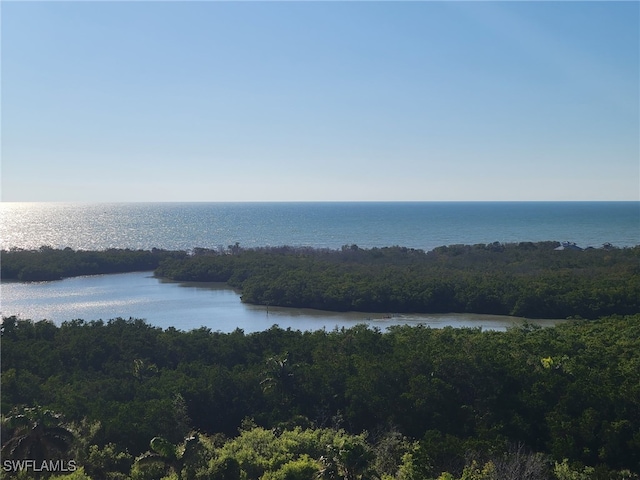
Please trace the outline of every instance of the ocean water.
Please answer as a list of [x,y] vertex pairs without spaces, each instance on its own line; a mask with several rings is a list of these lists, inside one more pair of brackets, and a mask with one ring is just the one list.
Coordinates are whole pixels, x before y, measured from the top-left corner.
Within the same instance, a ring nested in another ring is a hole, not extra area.
[[91,249],[122,248],[143,249],[157,248],[187,250],[197,247],[218,248],[238,243],[245,247],[291,245],[333,249],[353,244],[366,248],[398,245],[429,250],[442,245],[554,240],[574,242],[583,247],[598,247],[605,243],[620,247],[640,245],[640,202],[421,202],[233,203],[8,203],[0,203],[0,245],[1,249],[18,248],[31,249],[46,245],[56,248]]

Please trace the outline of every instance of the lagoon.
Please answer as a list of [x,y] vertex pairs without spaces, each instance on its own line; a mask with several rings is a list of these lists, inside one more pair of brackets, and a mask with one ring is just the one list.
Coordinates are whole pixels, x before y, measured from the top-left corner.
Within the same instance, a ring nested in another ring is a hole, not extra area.
[[[3,282],[0,287],[2,316],[16,315],[23,319],[50,320],[58,324],[72,319],[105,320],[120,317],[144,318],[149,324],[165,329],[171,327],[186,331],[203,327],[226,333],[239,328],[248,333],[266,330],[274,325],[295,330],[310,330],[348,328],[363,323],[383,329],[393,325],[407,324],[412,325],[423,324],[434,328],[451,327],[468,327],[502,331],[514,325],[520,325],[526,320],[518,317],[466,314],[395,314],[391,312],[370,313],[358,312],[330,312],[316,310],[258,306],[242,303],[239,292],[219,283],[191,283],[169,282],[154,277],[152,272],[136,272],[132,273],[75,277],[58,281],[25,283],[19,282]],[[541,320],[529,319],[528,322],[544,326],[553,326],[563,320]]]

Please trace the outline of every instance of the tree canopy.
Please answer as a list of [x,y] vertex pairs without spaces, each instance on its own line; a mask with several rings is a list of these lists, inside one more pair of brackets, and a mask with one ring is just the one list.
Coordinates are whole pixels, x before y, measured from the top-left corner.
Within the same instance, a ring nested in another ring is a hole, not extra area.
[[572,250],[557,251],[555,242],[527,243],[518,244],[458,245],[437,248],[429,252],[401,247],[361,249],[354,245],[344,247],[340,250],[322,250],[285,247],[239,250],[233,255],[211,252],[163,261],[156,270],[156,275],[180,281],[220,281],[241,289],[243,302],[256,304],[341,311],[412,313],[479,313],[518,316],[532,318],[564,318],[575,316],[592,319],[611,314],[632,314],[640,311],[640,248]]
[[[128,467],[137,470],[153,467],[130,462],[146,452],[164,472],[188,467],[183,443],[193,430],[221,449],[205,463],[212,478],[228,478],[216,471],[240,472],[242,478],[288,478],[284,472],[324,471],[328,477],[337,471],[340,478],[371,478],[372,472],[392,478],[436,478],[444,471],[458,478],[474,470],[470,458],[476,459],[478,472],[514,457],[514,451],[539,456],[549,476],[556,461],[559,471],[640,471],[640,315],[568,322],[546,330],[526,324],[501,332],[466,329],[395,326],[385,332],[362,325],[333,331],[304,332],[276,327],[252,334],[214,332],[205,328],[189,331],[156,328],[141,320],[71,321],[59,325],[5,317],[2,327],[2,413],[7,418],[15,415],[16,407],[34,405],[63,414],[70,423],[97,422],[100,426],[85,449],[85,472],[104,464],[119,465],[114,455],[131,455]],[[259,442],[237,434],[241,426],[267,442],[285,442],[294,453],[260,453],[272,463],[249,458],[235,442]],[[330,435],[322,448],[307,439],[284,440],[297,428],[312,436]],[[24,432],[16,426],[2,429],[4,445]],[[341,452],[342,440],[361,453],[352,459]],[[99,455],[102,451],[112,451],[109,462]]]

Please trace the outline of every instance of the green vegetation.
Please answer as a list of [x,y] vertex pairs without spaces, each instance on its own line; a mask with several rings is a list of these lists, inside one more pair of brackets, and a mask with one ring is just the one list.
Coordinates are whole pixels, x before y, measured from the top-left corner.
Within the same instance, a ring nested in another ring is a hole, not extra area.
[[616,314],[633,314],[640,311],[640,247],[556,251],[557,242],[525,243],[516,244],[460,245],[440,247],[428,252],[400,247],[361,249],[354,245],[337,250],[286,247],[243,249],[237,244],[222,252],[199,248],[192,252],[111,250],[96,252],[57,250],[45,247],[37,251],[2,251],[2,279],[35,280],[56,279],[66,276],[154,269],[156,276],[179,281],[225,282],[230,286],[241,289],[243,302],[255,304],[328,310],[403,313],[440,313],[449,312],[509,315],[532,318],[557,318],[580,317],[590,319]]
[[[224,252],[196,249],[192,252],[112,250],[98,252],[51,249],[2,251],[2,278],[29,281],[88,274],[154,270],[156,275],[181,281],[220,281],[241,289],[244,301],[258,304],[381,312],[464,312],[506,314],[538,318],[582,318],[546,330],[527,324],[504,332],[465,329],[394,326],[384,333],[363,325],[343,330],[304,332],[276,327],[253,334],[156,328],[139,319],[99,321],[37,322],[10,317],[2,320],[1,478],[175,480],[209,479],[240,480],[640,480],[640,247],[555,251],[555,242],[440,247],[430,252],[398,247],[361,249],[354,245],[336,251],[286,247],[245,249],[236,244]],[[50,468],[17,472],[25,459]]]
[[57,280],[67,277],[97,274],[120,273],[136,271],[147,271],[154,270],[163,259],[185,257],[187,252],[179,252],[154,249],[150,251],[123,249],[110,249],[102,251],[75,251],[69,248],[60,250],[45,246],[37,250],[29,250],[15,249],[1,251],[1,276],[3,280],[13,279],[23,281],[36,281]]
[[[163,330],[139,320],[71,321],[60,324],[5,318],[2,327],[2,461],[31,458],[74,460],[77,470],[65,473],[40,472],[41,477],[61,479],[313,479],[317,478],[403,480],[638,479],[640,468],[640,314],[566,323],[545,330],[526,324],[505,332],[464,329],[397,326],[384,333],[364,326],[333,331],[303,332],[276,328],[248,335],[239,330],[226,334],[203,328],[186,332],[171,328]],[[15,475],[3,468],[4,478],[34,478],[24,473]]]
[[575,316],[592,319],[613,314],[632,314],[640,311],[640,248],[571,250],[556,251],[557,242],[502,244],[439,247],[429,252],[399,247],[361,249],[354,245],[337,250],[298,249],[289,247],[238,250],[233,254],[202,251],[198,254],[162,262],[155,275],[181,281],[220,281],[242,290],[242,298],[246,303],[342,311],[437,313],[452,312],[509,315],[533,318],[564,318]]

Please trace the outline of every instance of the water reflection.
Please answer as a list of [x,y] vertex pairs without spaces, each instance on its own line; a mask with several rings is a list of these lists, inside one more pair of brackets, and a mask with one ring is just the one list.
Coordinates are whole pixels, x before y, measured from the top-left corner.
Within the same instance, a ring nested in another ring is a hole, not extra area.
[[[2,316],[14,315],[35,320],[48,319],[58,324],[70,319],[103,320],[119,317],[145,318],[150,324],[163,328],[173,327],[184,330],[206,327],[214,331],[229,332],[239,328],[248,333],[265,330],[276,324],[283,328],[306,330],[349,328],[362,322],[383,330],[392,325],[407,324],[411,325],[424,324],[434,328],[451,327],[480,327],[484,329],[503,330],[523,322],[523,318],[487,315],[455,314],[421,315],[380,313],[376,314],[359,312],[338,313],[306,309],[297,309],[248,305],[241,302],[239,293],[219,283],[180,283],[161,280],[153,277],[151,272],[78,277],[52,282],[17,283],[11,282],[1,284]],[[551,327],[559,320],[530,320],[529,322]]]

